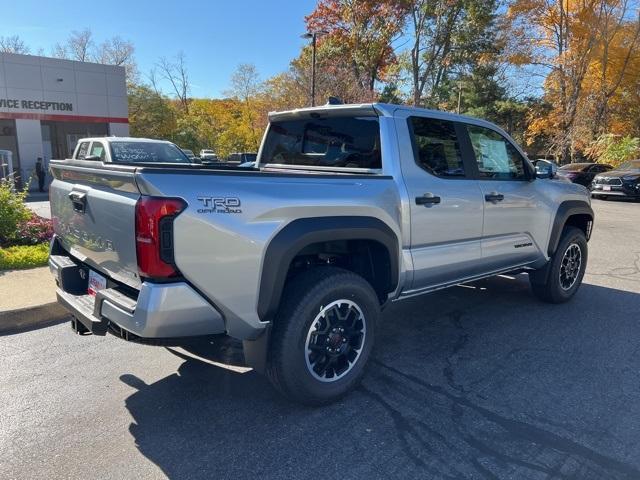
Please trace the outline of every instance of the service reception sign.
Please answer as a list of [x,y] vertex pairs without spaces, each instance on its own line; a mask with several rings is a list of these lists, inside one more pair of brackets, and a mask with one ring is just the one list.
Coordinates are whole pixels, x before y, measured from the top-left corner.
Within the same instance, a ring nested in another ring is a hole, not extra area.
[[18,99],[14,99],[0,98],[0,109],[14,110],[29,110],[52,111],[56,111],[73,112],[73,103],[63,102],[55,102],[38,100]]

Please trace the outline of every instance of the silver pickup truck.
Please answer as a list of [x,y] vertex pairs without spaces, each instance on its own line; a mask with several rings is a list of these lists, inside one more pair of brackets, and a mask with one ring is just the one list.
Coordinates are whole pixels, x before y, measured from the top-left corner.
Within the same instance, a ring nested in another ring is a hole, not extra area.
[[528,272],[534,295],[553,304],[569,300],[580,286],[587,262],[587,243],[594,221],[587,189],[577,184],[539,179],[523,152],[505,132],[486,121],[439,112],[385,104],[331,105],[271,114],[255,169],[212,167],[191,164],[181,151],[169,142],[111,137],[80,140],[72,159],[51,161],[53,180],[50,197],[56,235],[51,244],[50,267],[58,282],[58,300],[71,311],[76,332],[104,335],[108,332],[140,343],[177,344],[198,336],[225,335],[242,341],[247,364],[268,376],[276,388],[291,399],[312,405],[332,402],[353,388],[362,376],[373,347],[381,309],[390,302],[505,272]]

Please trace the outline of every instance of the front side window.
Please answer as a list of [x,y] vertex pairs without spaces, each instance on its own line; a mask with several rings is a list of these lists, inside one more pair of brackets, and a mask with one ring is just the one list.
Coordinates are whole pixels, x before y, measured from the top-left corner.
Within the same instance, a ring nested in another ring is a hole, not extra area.
[[527,175],[525,161],[521,154],[515,148],[512,144],[496,131],[486,128],[473,125],[467,125],[467,129],[476,158],[480,179],[507,180],[527,180]]
[[93,142],[89,155],[89,156],[94,157],[98,157],[100,161],[104,161],[105,159],[105,149],[104,145],[100,142]]
[[176,146],[170,143],[152,142],[147,143],[143,142],[136,142],[116,141],[111,143],[111,158],[114,163],[190,163],[189,158]]
[[328,117],[295,120],[275,121],[270,124],[266,138],[260,163],[271,164],[348,168],[381,169],[381,160],[379,126],[377,117]]
[[414,144],[416,161],[420,167],[432,174],[441,177],[465,177],[465,172],[460,147],[453,122],[421,117],[410,117],[410,121]]

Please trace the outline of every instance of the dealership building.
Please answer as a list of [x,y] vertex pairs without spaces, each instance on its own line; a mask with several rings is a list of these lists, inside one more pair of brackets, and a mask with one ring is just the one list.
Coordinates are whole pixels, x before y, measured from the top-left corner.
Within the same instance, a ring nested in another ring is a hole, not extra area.
[[127,136],[129,132],[125,71],[124,67],[26,55],[0,53],[0,177],[5,176],[11,167],[16,175],[27,178],[32,174],[38,157],[43,158],[46,167],[50,159],[69,157],[80,138],[91,136]]

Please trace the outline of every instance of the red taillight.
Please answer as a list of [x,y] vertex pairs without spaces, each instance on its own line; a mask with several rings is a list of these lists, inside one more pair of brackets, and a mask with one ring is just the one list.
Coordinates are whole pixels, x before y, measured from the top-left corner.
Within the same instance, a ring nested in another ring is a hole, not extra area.
[[164,278],[180,275],[174,263],[173,252],[173,220],[187,205],[182,199],[174,198],[150,197],[143,196],[136,202],[136,248],[138,269],[141,277]]

